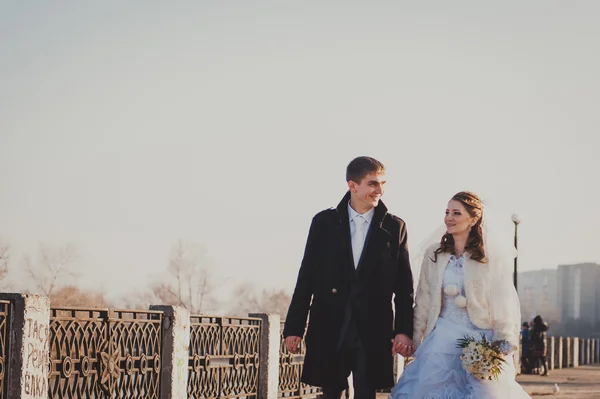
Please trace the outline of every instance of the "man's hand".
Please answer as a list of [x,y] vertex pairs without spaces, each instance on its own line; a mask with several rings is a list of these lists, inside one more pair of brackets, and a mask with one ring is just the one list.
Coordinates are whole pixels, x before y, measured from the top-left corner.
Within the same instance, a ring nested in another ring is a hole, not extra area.
[[407,336],[403,334],[398,334],[393,341],[392,351],[392,355],[399,354],[404,357],[410,357],[415,351],[415,347],[412,340]]
[[285,340],[286,345],[288,352],[292,353],[293,354],[297,354],[299,351],[302,338],[297,336],[287,336]]

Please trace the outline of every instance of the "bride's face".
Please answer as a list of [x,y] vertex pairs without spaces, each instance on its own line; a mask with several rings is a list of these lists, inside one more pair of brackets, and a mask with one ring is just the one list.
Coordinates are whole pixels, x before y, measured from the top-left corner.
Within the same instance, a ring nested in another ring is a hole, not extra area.
[[468,232],[473,224],[475,224],[475,218],[471,217],[464,206],[460,201],[450,200],[446,209],[444,221],[447,229],[447,233],[455,235],[456,234],[463,234]]

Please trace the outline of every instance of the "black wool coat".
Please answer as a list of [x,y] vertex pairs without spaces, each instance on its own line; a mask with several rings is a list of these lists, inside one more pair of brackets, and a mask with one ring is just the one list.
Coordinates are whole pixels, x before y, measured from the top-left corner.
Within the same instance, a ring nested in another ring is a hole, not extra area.
[[[341,379],[340,370],[344,369],[343,361],[337,348],[348,302],[352,301],[353,317],[366,352],[368,377],[376,389],[388,388],[394,385],[393,377],[392,338],[400,333],[413,337],[413,281],[407,246],[407,231],[403,220],[389,213],[382,201],[376,207],[359,264],[355,271],[352,253],[348,209],[349,191],[336,208],[322,211],[313,218],[294,292],[285,322],[284,336],[304,336],[308,318],[308,328],[306,332],[306,353],[302,376],[302,382],[316,386],[334,386],[339,384]],[[392,299],[395,307],[395,318],[392,304]]]

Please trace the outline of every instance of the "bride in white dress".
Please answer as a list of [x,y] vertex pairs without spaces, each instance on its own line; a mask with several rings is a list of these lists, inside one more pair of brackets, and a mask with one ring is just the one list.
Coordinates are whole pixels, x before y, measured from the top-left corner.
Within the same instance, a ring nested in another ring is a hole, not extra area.
[[[512,399],[529,398],[528,394],[516,383],[512,349],[519,344],[520,320],[519,300],[512,283],[512,274],[501,254],[489,245],[485,233],[483,205],[479,197],[471,192],[459,192],[449,201],[445,218],[446,232],[439,243],[432,246],[426,251],[421,269],[415,302],[414,333],[413,340],[418,349],[414,354],[415,360],[409,364],[391,394],[391,399],[461,399]],[[457,347],[457,341],[466,336],[479,338],[482,334],[505,350],[506,354],[502,372],[497,380],[478,380],[463,369],[460,357],[462,349]]]

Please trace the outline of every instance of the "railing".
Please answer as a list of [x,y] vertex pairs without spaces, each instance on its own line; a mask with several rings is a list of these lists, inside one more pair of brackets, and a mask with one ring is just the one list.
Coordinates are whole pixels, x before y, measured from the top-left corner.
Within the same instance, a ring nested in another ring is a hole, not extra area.
[[258,378],[261,320],[254,318],[242,318],[199,316],[190,316],[190,334],[189,357],[188,369],[189,373],[187,393],[189,398],[236,398],[240,397],[251,398],[258,398]]
[[[241,398],[250,399],[267,398],[294,399],[315,398],[321,395],[321,389],[303,384],[301,378],[305,353],[304,341],[299,354],[293,355],[287,351],[282,335],[283,328],[278,315],[254,314],[247,318],[211,316],[191,316],[184,308],[171,306],[153,306],[151,311],[70,308],[50,308],[48,298],[23,294],[0,294],[0,399],[15,397],[66,399],[100,398],[121,399],[186,399]],[[590,339],[550,337],[548,341],[548,363],[551,368],[573,367],[600,362],[600,339]],[[396,358],[395,377],[401,375],[405,359]]]
[[58,399],[67,398],[84,398],[97,397],[143,399],[158,399],[160,390],[161,349],[162,345],[162,313],[150,311],[91,309],[51,308],[49,335],[50,342],[49,377],[49,397]]
[[562,359],[562,345],[560,345],[558,341],[551,337],[550,340],[552,346],[548,348],[548,352],[551,357],[551,362],[548,363],[551,369],[561,368],[562,367],[561,363]]
[[[547,338],[547,362],[550,370],[556,369],[577,367],[590,364],[600,363],[600,340],[591,338],[567,337],[556,337],[552,336]],[[534,365],[533,370],[537,369]]]
[[9,336],[8,337],[9,328],[8,324],[10,321],[10,302],[2,300],[0,303],[0,399],[7,398],[5,379],[7,375],[7,360]]
[[283,336],[284,322],[282,322],[280,329],[279,374],[279,382],[278,397],[290,399],[311,398],[315,398],[321,394],[321,389],[304,384],[300,380],[302,372],[305,353],[305,344],[303,340],[300,346],[300,353],[296,355],[289,353],[286,347]]

